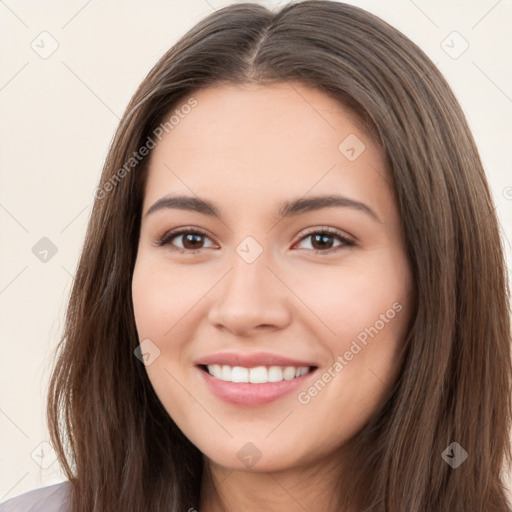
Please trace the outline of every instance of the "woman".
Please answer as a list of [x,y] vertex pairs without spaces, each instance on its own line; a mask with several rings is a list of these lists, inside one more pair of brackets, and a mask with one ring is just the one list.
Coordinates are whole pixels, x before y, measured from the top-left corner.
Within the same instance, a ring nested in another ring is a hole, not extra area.
[[394,28],[359,8],[329,1],[306,1],[272,13],[256,4],[238,4],[217,11],[199,23],[162,57],[137,90],[118,128],[104,168],[68,308],[66,329],[50,388],[48,416],[52,442],[70,480],[14,499],[1,510],[22,511],[35,502],[39,510],[106,511],[230,510],[435,511],[508,511],[509,507],[501,478],[510,457],[510,330],[504,261],[493,204],[475,144],[462,112],[445,80],[422,51]]

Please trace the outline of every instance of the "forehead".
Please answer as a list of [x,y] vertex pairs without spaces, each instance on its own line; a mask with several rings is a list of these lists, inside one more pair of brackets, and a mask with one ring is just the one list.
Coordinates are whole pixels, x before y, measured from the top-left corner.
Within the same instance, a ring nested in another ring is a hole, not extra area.
[[[336,99],[320,91],[296,82],[287,82],[270,85],[253,84],[233,85],[217,85],[197,91],[191,95],[198,105],[180,118],[177,123],[165,137],[169,146],[178,145],[183,149],[193,144],[201,137],[202,149],[215,150],[216,148],[237,150],[241,140],[246,141],[244,152],[249,158],[259,153],[262,145],[279,147],[282,153],[284,149],[292,148],[295,154],[305,153],[313,143],[316,150],[322,142],[327,150],[338,151],[338,139],[345,135],[357,133],[360,138],[367,138],[358,118]],[[173,108],[173,112],[180,110],[180,104]],[[186,97],[181,104],[182,106],[188,101]]]
[[[336,192],[365,197],[378,202],[378,196],[388,183],[381,151],[364,130],[357,118],[338,101],[322,92],[299,83],[282,83],[269,86],[255,84],[214,86],[191,94],[197,105],[190,109],[184,109],[177,122],[159,141],[151,156],[145,198],[145,206],[166,194],[185,193],[218,198],[218,202],[255,201],[277,201],[289,196],[303,196],[310,191],[315,194]],[[180,105],[176,105],[172,110],[180,112]],[[190,98],[185,98],[181,104],[185,105]]]

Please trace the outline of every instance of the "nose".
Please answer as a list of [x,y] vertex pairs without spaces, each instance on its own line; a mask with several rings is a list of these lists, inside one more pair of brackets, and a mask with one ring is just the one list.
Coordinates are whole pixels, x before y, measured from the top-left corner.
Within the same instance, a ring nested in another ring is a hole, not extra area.
[[290,321],[291,316],[288,300],[290,292],[280,279],[276,276],[277,272],[269,267],[264,251],[254,262],[248,263],[235,252],[231,268],[214,289],[214,299],[208,315],[210,323],[217,328],[226,330],[239,336],[250,336],[252,332],[258,332],[263,329],[270,330],[283,329]]

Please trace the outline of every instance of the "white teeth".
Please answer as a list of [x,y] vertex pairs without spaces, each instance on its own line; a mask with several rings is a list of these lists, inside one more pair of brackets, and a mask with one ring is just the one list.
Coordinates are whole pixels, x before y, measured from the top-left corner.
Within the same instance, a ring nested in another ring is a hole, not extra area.
[[295,367],[286,367],[283,373],[283,376],[285,380],[290,380],[294,378],[295,378]]
[[235,383],[248,383],[249,381],[249,370],[248,368],[240,367],[233,367],[231,371],[231,381]]
[[261,366],[250,368],[241,367],[237,366],[233,367],[226,365],[213,364],[207,366],[208,372],[216,378],[226,381],[237,383],[257,383],[278,382],[283,380],[290,380],[304,375],[309,372],[309,367],[295,367],[291,366],[287,367],[273,366],[267,367]]
[[249,382],[252,383],[264,383],[268,382],[268,373],[267,368],[263,366],[258,366],[260,367],[251,368],[249,371]]
[[212,374],[217,378],[222,378],[222,368],[221,366],[217,364],[212,364],[209,369]]
[[231,381],[231,367],[227,366],[228,365],[223,365],[222,368],[222,372],[220,376],[214,374],[214,376],[223,380],[227,381]]
[[271,382],[278,382],[282,380],[283,380],[283,370],[278,366],[272,366],[269,368],[268,375],[268,381]]

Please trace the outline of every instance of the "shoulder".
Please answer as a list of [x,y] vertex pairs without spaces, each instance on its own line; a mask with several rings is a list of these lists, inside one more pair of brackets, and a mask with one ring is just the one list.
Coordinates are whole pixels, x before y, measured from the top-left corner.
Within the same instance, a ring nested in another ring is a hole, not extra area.
[[0,503],[0,512],[67,512],[67,508],[69,501],[69,493],[70,489],[68,480],[60,483],[31,490]]

